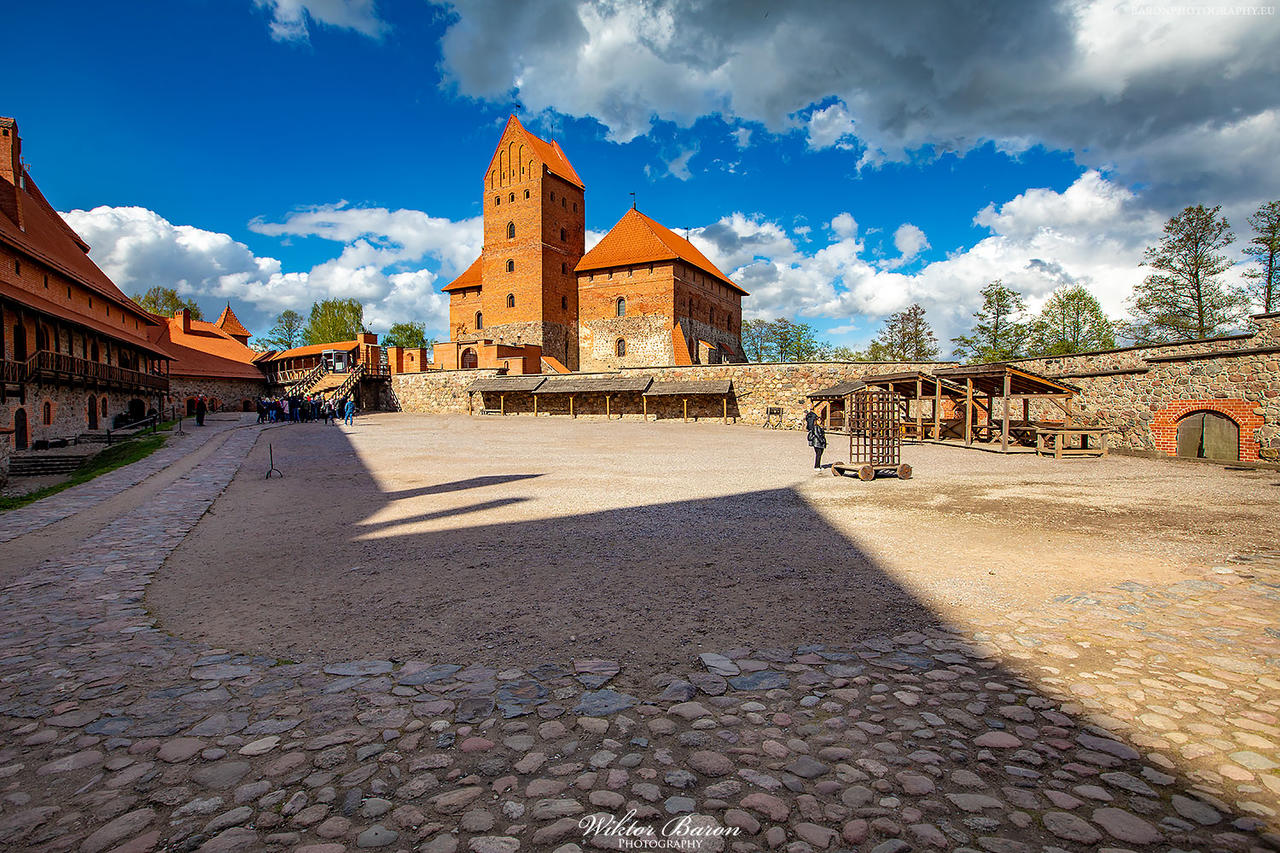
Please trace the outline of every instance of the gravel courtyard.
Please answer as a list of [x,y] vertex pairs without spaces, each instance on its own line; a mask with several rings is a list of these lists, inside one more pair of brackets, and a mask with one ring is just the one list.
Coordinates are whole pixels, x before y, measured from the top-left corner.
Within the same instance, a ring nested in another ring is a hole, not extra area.
[[[229,488],[166,564],[149,590],[148,603],[167,631],[209,643],[288,659],[445,657],[528,666],[589,654],[617,659],[632,677],[650,674],[710,649],[847,642],[947,622],[963,628],[1064,595],[1136,580],[1161,585],[1200,575],[1229,555],[1264,550],[1280,540],[1280,471],[1225,471],[1223,466],[1122,458],[1056,461],[931,446],[907,446],[903,455],[916,469],[913,480],[880,479],[872,483],[815,473],[803,433],[730,426],[583,420],[382,414],[361,417],[352,430],[303,424],[266,432]],[[265,480],[269,442],[285,478]],[[824,462],[847,457],[834,434]]]

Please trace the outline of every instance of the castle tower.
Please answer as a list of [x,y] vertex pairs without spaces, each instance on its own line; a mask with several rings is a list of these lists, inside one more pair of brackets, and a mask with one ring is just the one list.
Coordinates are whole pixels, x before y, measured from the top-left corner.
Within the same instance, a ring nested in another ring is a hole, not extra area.
[[546,142],[525,129],[514,115],[508,121],[484,177],[484,242],[480,263],[480,310],[482,329],[476,329],[474,315],[460,318],[474,335],[501,343],[539,345],[544,355],[557,359],[573,370],[577,363],[577,282],[574,270],[585,251],[585,208],[583,183],[556,142]]

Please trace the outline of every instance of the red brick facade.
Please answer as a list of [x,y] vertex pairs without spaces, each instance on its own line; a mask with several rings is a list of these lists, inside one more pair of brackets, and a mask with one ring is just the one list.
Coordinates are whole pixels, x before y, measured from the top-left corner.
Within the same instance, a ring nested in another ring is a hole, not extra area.
[[1156,413],[1150,427],[1156,450],[1171,456],[1177,456],[1177,438],[1178,422],[1184,417],[1195,412],[1214,412],[1230,418],[1239,428],[1239,461],[1258,461],[1260,448],[1256,433],[1264,424],[1264,418],[1256,413],[1256,405],[1241,399],[1203,399],[1198,400],[1176,400]]

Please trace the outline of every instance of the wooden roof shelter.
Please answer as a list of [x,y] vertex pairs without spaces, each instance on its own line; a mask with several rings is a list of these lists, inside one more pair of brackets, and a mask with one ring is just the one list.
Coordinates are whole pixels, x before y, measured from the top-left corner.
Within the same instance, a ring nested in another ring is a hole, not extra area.
[[534,415],[537,415],[538,397],[546,395],[562,395],[568,397],[568,409],[570,417],[574,417],[574,398],[579,395],[602,394],[605,399],[605,418],[612,417],[611,405],[612,397],[619,394],[641,394],[652,384],[652,377],[647,375],[637,375],[633,376],[620,374],[608,376],[549,376],[534,392]]
[[648,415],[647,397],[673,396],[682,398],[684,420],[688,421],[688,398],[692,396],[722,396],[722,422],[727,423],[729,397],[733,391],[732,379],[713,380],[656,381],[643,393],[644,403],[643,416],[647,421]]
[[812,392],[806,396],[811,400],[818,401],[841,400],[845,398],[850,394],[865,387],[867,383],[858,379],[842,382],[828,388]]
[[[1009,452],[1011,438],[1025,442],[1036,430],[1029,417],[1029,402],[1032,398],[1050,401],[1064,412],[1064,425],[1071,428],[1073,415],[1073,397],[1079,390],[1065,383],[1004,362],[939,368],[934,374],[952,386],[944,391],[941,381],[936,392],[939,399],[944,393],[956,400],[964,400],[964,444],[972,447],[976,431],[992,432],[994,428],[994,403],[998,398],[1001,402],[1000,452]],[[1023,420],[1015,428],[1009,412],[1011,398],[1021,398],[1023,402]],[[985,408],[986,427],[975,426],[975,408]],[[985,406],[977,399],[979,395],[987,398]]]
[[538,374],[525,376],[504,377],[500,376],[479,378],[475,380],[465,389],[468,393],[483,392],[494,392],[498,393],[515,392],[531,392],[536,390],[547,378]]

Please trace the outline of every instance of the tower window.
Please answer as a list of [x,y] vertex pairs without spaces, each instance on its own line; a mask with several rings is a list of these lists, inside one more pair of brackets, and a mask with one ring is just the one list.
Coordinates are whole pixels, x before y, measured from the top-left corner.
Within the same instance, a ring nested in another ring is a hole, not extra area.
[[615,347],[616,355],[623,358],[626,354],[626,343],[625,339],[619,338],[616,342]]
[[560,237],[561,241],[567,241],[567,236],[566,229],[562,228],[560,230]]
[[566,208],[567,206],[566,199],[562,196],[561,202],[562,206],[562,208]]
[[475,326],[476,330],[480,330],[484,329],[483,322],[482,312],[476,312],[475,317]]
[[524,198],[529,200],[530,196],[530,192],[527,188],[524,192]]
[[615,304],[616,317],[626,317],[626,301],[625,297],[618,297]]
[[562,265],[562,274],[567,274],[567,264],[566,262],[562,262],[561,267]]
[[509,197],[509,201],[513,203],[516,199],[514,193],[510,193]]
[[508,294],[506,298],[506,307],[510,309],[515,307],[515,299],[514,294]]
[[500,205],[500,196],[495,196],[494,199],[494,205],[495,207]]
[[562,310],[567,310],[568,307],[567,302],[567,297],[562,295],[561,302]]
[[554,202],[555,198],[554,191],[550,191],[550,202]]
[[514,260],[510,259],[506,263],[506,271],[509,273],[514,272],[515,268],[515,264]]
[[576,213],[578,209],[578,205],[576,201],[572,204],[572,211]]
[[514,222],[509,222],[507,225],[507,239],[515,239],[515,227]]

